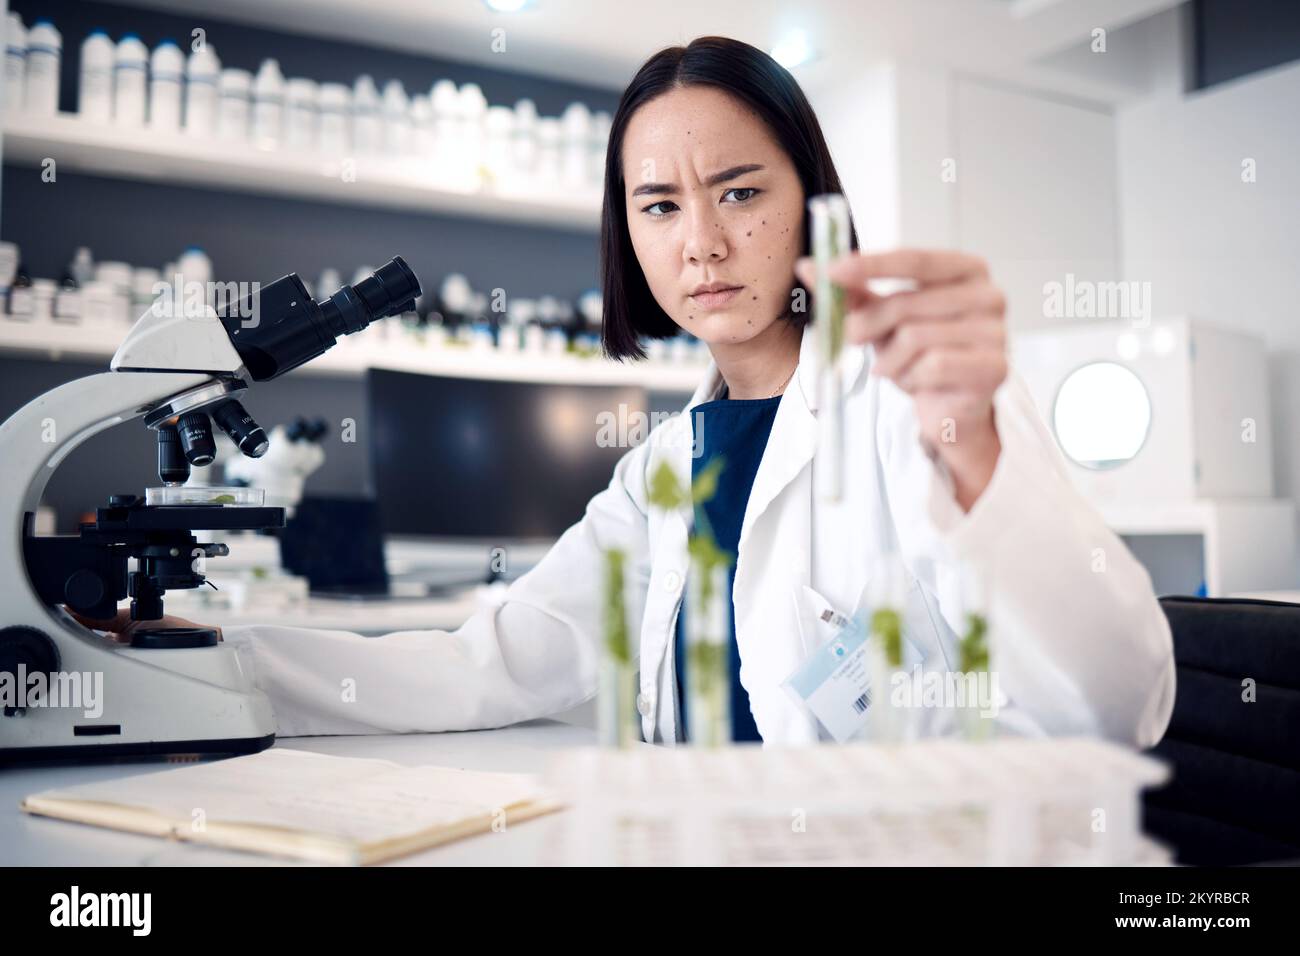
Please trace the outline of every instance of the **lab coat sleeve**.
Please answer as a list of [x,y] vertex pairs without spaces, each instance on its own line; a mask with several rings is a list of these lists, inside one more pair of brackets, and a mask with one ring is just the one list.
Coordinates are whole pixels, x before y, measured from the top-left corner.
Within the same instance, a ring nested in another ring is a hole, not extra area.
[[1162,737],[1174,706],[1175,674],[1170,628],[1145,569],[1069,480],[1066,464],[1020,375],[1013,369],[994,395],[994,414],[1002,449],[991,482],[967,513],[956,502],[953,478],[940,458],[922,444],[914,413],[910,412],[910,434],[896,438],[893,453],[907,464],[886,471],[926,494],[890,493],[891,502],[905,501],[919,513],[895,515],[902,551],[932,562],[938,573],[940,607],[950,627],[959,635],[962,565],[983,576],[989,591],[989,619],[994,657],[991,665],[1011,703],[1050,735],[1089,733],[1143,749]]
[[622,456],[609,486],[589,501],[582,519],[567,530],[537,566],[511,584],[498,607],[482,609],[455,631],[421,630],[366,637],[351,632],[280,626],[248,625],[224,628],[224,636],[251,666],[257,687],[270,697],[280,736],[453,731],[494,728],[549,715],[581,703],[594,695],[603,618],[604,551],[616,547],[625,550],[628,571],[627,606],[633,634],[642,612],[647,570],[647,526],[644,476],[646,444]]

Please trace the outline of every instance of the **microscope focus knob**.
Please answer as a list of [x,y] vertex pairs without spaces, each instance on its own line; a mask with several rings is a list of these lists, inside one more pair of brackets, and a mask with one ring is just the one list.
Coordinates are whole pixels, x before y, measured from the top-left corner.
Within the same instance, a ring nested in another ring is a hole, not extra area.
[[106,592],[105,582],[100,575],[88,569],[82,568],[70,575],[65,582],[64,591],[65,603],[80,611],[94,608],[105,598]]
[[[0,674],[11,674],[15,683],[20,679],[19,668],[22,667],[25,674],[38,673],[53,673],[59,669],[59,657],[56,645],[46,634],[35,628],[24,626],[0,627]],[[7,717],[22,713],[22,708],[5,706],[2,714]]]

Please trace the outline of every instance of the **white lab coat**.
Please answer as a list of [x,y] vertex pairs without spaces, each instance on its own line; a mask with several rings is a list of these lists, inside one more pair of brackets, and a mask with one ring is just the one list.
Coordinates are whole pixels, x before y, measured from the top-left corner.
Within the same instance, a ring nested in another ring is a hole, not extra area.
[[[808,653],[829,634],[818,616],[827,608],[851,614],[859,605],[873,557],[888,549],[902,554],[911,582],[905,613],[908,659],[935,670],[955,662],[961,561],[978,570],[992,585],[989,617],[1000,688],[1010,702],[997,719],[1004,729],[1019,734],[1092,734],[1143,748],[1160,740],[1172,712],[1175,683],[1171,635],[1146,571],[1067,479],[1066,464],[1014,369],[993,398],[1002,451],[991,482],[968,514],[955,503],[949,473],[921,444],[912,399],[886,379],[866,374],[872,350],[855,348],[845,355],[846,492],[841,503],[828,507],[815,496],[816,380],[811,333],[805,331],[797,374],[783,394],[743,519],[733,595],[742,680],[764,745],[809,743],[825,736],[814,717],[781,686]],[[627,551],[630,585],[627,604],[637,642],[642,730],[647,741],[679,740],[672,639],[685,584],[688,527],[684,516],[648,506],[647,479],[664,458],[689,477],[692,441],[690,416],[678,414],[619,460],[611,480],[538,565],[510,585],[500,606],[480,611],[456,631],[404,631],[371,638],[340,631],[252,625],[225,628],[225,638],[251,659],[257,685],[271,697],[280,736],[464,730],[498,727],[567,710],[595,695],[603,613],[603,550],[615,546]],[[687,408],[715,396],[722,382],[712,364]]]

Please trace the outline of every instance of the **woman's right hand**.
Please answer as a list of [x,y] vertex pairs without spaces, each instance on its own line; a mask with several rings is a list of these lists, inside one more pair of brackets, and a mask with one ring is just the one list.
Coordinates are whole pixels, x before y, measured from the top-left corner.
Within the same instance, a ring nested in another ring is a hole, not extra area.
[[[110,637],[120,643],[130,643],[133,635],[139,631],[163,628],[202,628],[206,626],[179,617],[167,616],[157,620],[147,621],[133,621],[127,609],[120,610],[112,619],[107,620],[91,619],[65,606],[65,610],[80,623],[87,627],[97,630],[110,632]],[[220,627],[212,627],[217,633],[219,642],[223,638]]]

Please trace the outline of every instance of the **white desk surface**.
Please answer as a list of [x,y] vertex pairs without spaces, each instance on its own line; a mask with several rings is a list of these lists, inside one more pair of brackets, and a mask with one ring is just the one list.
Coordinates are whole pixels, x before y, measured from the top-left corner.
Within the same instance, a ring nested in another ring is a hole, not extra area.
[[225,627],[249,624],[279,625],[330,630],[343,630],[370,635],[409,630],[455,630],[484,605],[474,589],[467,590],[444,598],[358,600],[312,597],[300,606],[281,608],[251,607],[239,610],[207,607],[168,595],[166,612],[204,625]]
[[[168,769],[175,765],[155,760],[118,763],[27,765],[0,770],[0,866],[235,866],[308,865],[296,861],[192,845],[31,815],[18,810],[26,795],[50,789]],[[498,730],[453,733],[280,738],[274,746],[334,755],[386,759],[403,765],[437,765],[479,770],[542,773],[550,756],[562,748],[595,744],[593,729],[546,718]],[[568,813],[562,811],[511,825],[504,831],[486,833],[392,861],[388,865],[526,865],[545,862]]]

